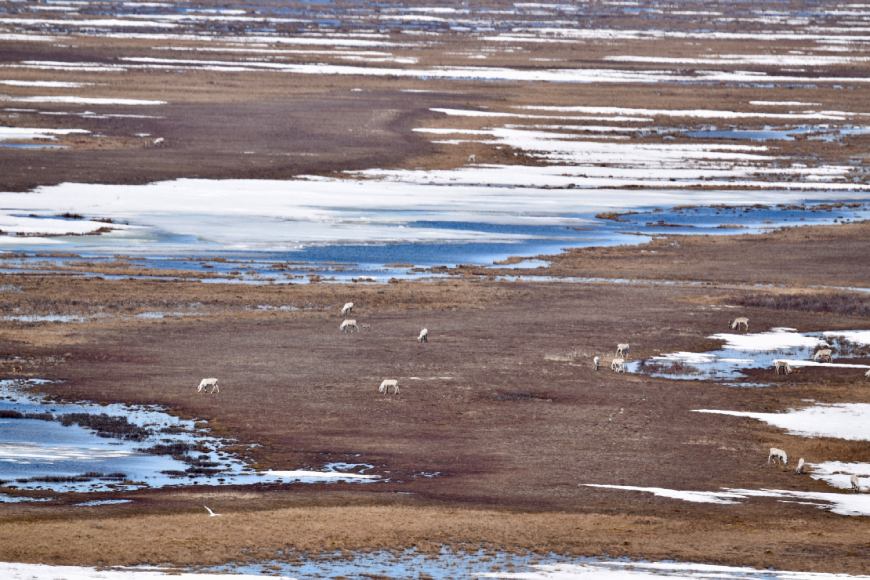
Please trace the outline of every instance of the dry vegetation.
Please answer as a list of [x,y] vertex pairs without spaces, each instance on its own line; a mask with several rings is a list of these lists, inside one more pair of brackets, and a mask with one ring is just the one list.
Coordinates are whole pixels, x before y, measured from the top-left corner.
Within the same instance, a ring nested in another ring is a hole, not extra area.
[[[782,270],[792,290],[732,284],[627,286],[618,284],[500,283],[470,278],[398,284],[254,286],[6,275],[1,284],[20,290],[3,294],[15,312],[58,311],[52,302],[59,298],[65,311],[106,314],[82,323],[24,325],[0,321],[2,344],[5,373],[63,379],[62,386],[45,385],[46,391],[72,398],[161,404],[184,416],[206,418],[216,433],[238,438],[253,464],[261,468],[318,467],[329,461],[367,461],[392,481],[368,486],[278,486],[126,493],[135,503],[93,511],[66,507],[81,495],[46,505],[9,505],[0,519],[0,559],[65,563],[141,563],[168,559],[181,565],[275,556],[277,550],[433,548],[441,543],[509,550],[550,549],[572,553],[697,560],[789,568],[867,572],[866,521],[760,498],[735,506],[699,506],[640,494],[580,487],[581,483],[615,483],[707,490],[726,486],[826,491],[826,485],[764,464],[767,446],[777,446],[810,460],[870,461],[865,443],[789,436],[755,421],[690,413],[697,408],[775,411],[804,404],[809,397],[822,402],[869,402],[870,395],[853,373],[807,369],[786,377],[753,370],[753,378],[777,385],[766,389],[743,389],[590,370],[591,356],[601,354],[605,368],[616,342],[631,341],[634,358],[678,350],[701,351],[717,346],[705,336],[725,329],[736,311],[751,317],[755,329],[788,324],[804,330],[866,327],[863,295],[803,288],[806,272]],[[844,243],[862,248],[864,225],[838,230],[822,227],[801,231],[800,253],[833,255]],[[763,252],[795,237],[792,231],[708,242],[725,256]],[[371,326],[357,335],[340,335],[338,309],[347,299],[356,302],[355,318]],[[195,303],[198,316],[158,320],[137,319],[128,314],[153,309],[180,310]],[[204,373],[221,377],[222,392],[216,397],[196,397],[195,384]],[[688,257],[686,277],[714,277],[720,265]],[[618,259],[628,270],[661,263],[658,255],[635,252]],[[375,390],[384,377],[400,378],[402,395],[384,399]],[[204,518],[194,493],[208,494],[209,505],[228,515],[216,522]],[[855,268],[849,251],[827,268],[848,274]],[[211,525],[213,542],[205,549],[194,531]],[[771,271],[749,264],[744,276],[763,280]],[[413,339],[424,324],[433,332],[428,346]],[[299,306],[299,310],[256,310],[259,304]],[[703,255],[708,248],[696,240],[682,246]],[[620,304],[620,317],[612,317],[612,304]],[[822,309],[832,295],[837,307]],[[143,529],[152,542],[139,542]]]

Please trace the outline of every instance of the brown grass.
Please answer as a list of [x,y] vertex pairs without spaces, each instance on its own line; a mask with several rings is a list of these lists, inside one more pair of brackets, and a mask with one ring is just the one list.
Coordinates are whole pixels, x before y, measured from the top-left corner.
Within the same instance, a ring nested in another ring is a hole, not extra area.
[[870,317],[870,295],[855,293],[818,293],[802,292],[800,293],[780,293],[746,294],[735,297],[728,302],[742,306],[789,311],[803,311],[825,313],[833,313],[861,317]]
[[[65,521],[66,510],[56,518],[7,518],[0,527],[0,560],[65,564],[130,565],[170,561],[177,565],[203,565],[262,559],[293,559],[302,553],[413,548],[425,552],[435,552],[443,545],[461,549],[483,548],[583,555],[591,554],[699,561],[806,570],[832,570],[867,573],[866,552],[854,541],[862,535],[865,525],[855,518],[837,518],[837,524],[821,534],[792,505],[766,511],[763,521],[745,518],[759,506],[734,506],[727,520],[704,517],[724,508],[688,506],[666,518],[615,514],[525,513],[484,509],[451,508],[446,506],[368,505],[274,507],[249,512],[244,505],[258,500],[240,500],[230,494],[181,504],[166,504],[162,513],[140,514],[129,505],[111,509],[118,515],[90,515]],[[209,519],[200,504],[205,501],[223,516]],[[804,549],[810,548],[827,554],[828,558],[816,558]]]

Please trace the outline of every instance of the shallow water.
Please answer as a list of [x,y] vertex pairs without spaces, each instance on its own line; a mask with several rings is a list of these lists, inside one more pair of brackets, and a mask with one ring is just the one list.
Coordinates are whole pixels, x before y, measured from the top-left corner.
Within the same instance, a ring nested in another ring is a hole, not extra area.
[[[455,241],[311,244],[288,250],[233,250],[219,247],[200,239],[154,231],[137,230],[99,236],[60,236],[45,239],[62,244],[51,249],[76,253],[67,258],[45,256],[30,243],[17,246],[14,240],[1,246],[17,255],[2,262],[4,272],[51,272],[57,269],[88,273],[86,262],[92,262],[95,268],[112,262],[116,254],[132,255],[131,266],[135,268],[173,270],[211,277],[205,282],[303,283],[314,277],[341,282],[370,279],[376,281],[437,276],[430,268],[463,264],[489,266],[513,256],[553,255],[574,247],[596,247],[645,243],[654,235],[695,234],[728,235],[766,232],[783,226],[829,224],[870,218],[870,202],[852,202],[837,207],[813,203],[803,206],[764,206],[649,208],[619,215],[617,219],[599,219],[593,214],[567,214],[563,216],[571,225],[495,224],[480,222],[433,221],[411,221],[403,227],[442,230],[448,240],[454,232],[472,232],[494,237],[513,236],[513,241]],[[542,262],[526,261],[499,267],[520,270],[541,267]],[[96,274],[106,279],[149,278],[148,274],[130,275]]]
[[56,150],[67,149],[67,146],[63,145],[51,144],[23,143],[12,143],[0,142],[0,148],[18,149],[27,150]]
[[[681,380],[711,380],[738,387],[760,387],[769,385],[748,378],[744,371],[751,369],[768,369],[772,374],[774,361],[780,359],[798,361],[810,361],[818,345],[825,342],[833,346],[835,363],[838,357],[867,354],[864,343],[850,333],[863,331],[843,331],[843,334],[820,332],[799,333],[790,329],[772,329],[772,331],[735,336],[734,340],[743,339],[749,346],[728,343],[722,348],[700,353],[688,352],[676,352],[625,363],[627,372],[648,374],[656,377]],[[724,340],[728,333],[710,337]],[[756,347],[752,347],[753,339],[760,344]],[[767,338],[770,346],[763,346]]]
[[761,129],[742,129],[712,127],[682,132],[684,136],[697,139],[705,139],[744,140],[761,142],[772,141],[793,141],[799,137],[805,137],[810,140],[814,140],[830,142],[843,142],[844,138],[870,133],[870,127],[847,125],[843,126],[823,125],[801,125],[792,127],[772,127],[768,126]]
[[[34,382],[0,381],[0,425],[0,480],[7,489],[52,491],[56,493],[122,491],[180,485],[206,485],[280,483],[307,483],[336,481],[361,482],[375,481],[377,477],[364,473],[372,469],[372,465],[347,463],[325,465],[320,471],[296,470],[256,472],[241,459],[225,451],[227,441],[212,436],[194,421],[176,418],[157,407],[58,402],[51,401],[32,391]],[[130,425],[116,429],[116,435],[103,434],[76,424],[63,424],[79,414],[125,419]]]
[[297,558],[287,557],[292,563],[280,560],[248,564],[233,564],[207,569],[213,571],[262,575],[280,574],[301,580],[328,578],[362,579],[367,578],[427,578],[438,580],[461,578],[512,578],[529,580],[567,578],[611,579],[615,580],[667,578],[685,578],[729,580],[823,580],[837,578],[860,578],[856,576],[802,573],[668,561],[652,562],[634,560],[568,556],[553,553],[533,554],[514,554],[498,551],[473,550],[469,551],[455,551],[443,548],[436,554],[425,554],[412,550],[392,552],[382,551],[348,554],[330,553],[315,556],[301,555]]

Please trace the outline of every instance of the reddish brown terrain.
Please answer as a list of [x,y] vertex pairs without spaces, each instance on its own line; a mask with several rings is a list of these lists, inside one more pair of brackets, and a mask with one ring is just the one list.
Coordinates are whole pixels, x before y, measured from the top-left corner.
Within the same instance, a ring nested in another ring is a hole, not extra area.
[[[336,283],[312,273],[286,284],[245,284],[242,273],[216,274],[221,257],[200,269],[153,268],[134,256],[15,247],[0,254],[0,378],[53,380],[37,389],[57,399],[160,405],[175,415],[198,419],[257,469],[321,469],[330,462],[372,463],[377,483],[175,487],[118,493],[59,495],[44,503],[0,503],[0,561],[96,566],[169,564],[180,568],[382,550],[528,552],[711,563],[870,575],[869,517],[840,515],[815,506],[758,497],[732,504],[694,503],[633,491],[587,487],[599,484],[707,491],[732,488],[844,493],[818,480],[766,462],[770,446],[809,461],[870,462],[868,441],[798,436],[750,419],[695,413],[699,409],[775,412],[824,403],[870,403],[870,384],[857,369],[805,368],[784,377],[762,368],[745,373],[759,388],[610,371],[616,344],[631,342],[630,362],[666,353],[709,351],[734,317],[749,316],[753,331],[785,326],[804,332],[869,328],[870,221],[857,221],[724,236],[656,234],[648,244],[576,248],[541,257],[547,265],[517,270],[504,263],[419,268],[421,279]],[[866,89],[868,46],[857,15],[801,3],[782,8],[788,19],[742,3],[685,2],[680,11],[656,2],[567,4],[535,9],[500,0],[450,5],[459,12],[432,12],[433,3],[304,3],[262,1],[254,3],[195,2],[153,10],[110,2],[56,14],[22,2],[0,2],[0,82],[0,127],[88,131],[51,138],[11,139],[0,151],[0,192],[24,192],[65,182],[135,184],[182,178],[284,179],[365,169],[454,170],[474,165],[524,168],[576,164],[490,139],[496,130],[548,131],[571,144],[631,143],[638,158],[588,162],[592,187],[543,184],[533,195],[561,188],[595,200],[648,191],[651,206],[666,205],[671,188],[709,197],[776,190],[834,203],[806,210],[813,219],[866,207],[869,93]],[[737,161],[689,157],[697,144],[712,144],[748,155],[748,174]],[[768,140],[690,137],[688,131],[719,130],[791,132]],[[645,151],[684,145],[687,158],[643,167]],[[339,333],[339,308],[353,300],[360,333]],[[219,395],[197,394],[196,383],[207,376],[221,377]],[[22,322],[20,316],[81,315],[79,322]],[[131,499],[127,504],[82,508],[74,504],[89,499]],[[381,396],[376,387],[387,377],[399,380],[398,395]],[[870,351],[862,346],[841,360],[870,365]],[[641,186],[606,173],[637,168]],[[618,226],[627,213],[614,210],[598,217]],[[82,24],[110,14],[126,22]],[[152,103],[122,104],[89,99],[133,99]],[[414,341],[422,327],[430,329],[430,343]],[[5,482],[1,494],[28,495]],[[204,501],[224,516],[205,518]],[[595,107],[581,115],[558,107]],[[701,177],[668,177],[696,169]]]

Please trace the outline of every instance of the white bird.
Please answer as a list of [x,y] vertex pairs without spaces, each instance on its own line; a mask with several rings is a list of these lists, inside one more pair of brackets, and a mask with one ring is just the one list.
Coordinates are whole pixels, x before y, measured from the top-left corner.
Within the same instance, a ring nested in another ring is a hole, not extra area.
[[216,513],[206,505],[202,505],[208,513],[210,518],[211,517],[217,517],[222,515],[217,513]]

